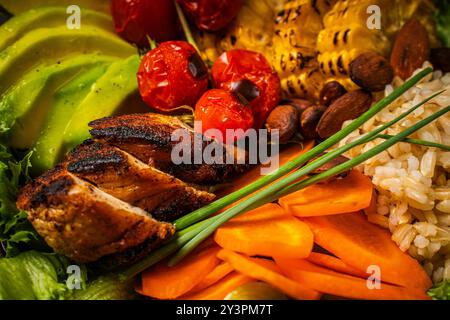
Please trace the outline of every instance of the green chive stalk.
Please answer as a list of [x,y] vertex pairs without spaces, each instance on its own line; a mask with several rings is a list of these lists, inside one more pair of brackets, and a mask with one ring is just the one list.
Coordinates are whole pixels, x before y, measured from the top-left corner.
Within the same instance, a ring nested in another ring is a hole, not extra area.
[[[427,141],[419,139],[405,138],[400,142],[404,142],[408,143],[422,146],[438,148],[442,150],[449,151],[450,151],[450,146],[437,143],[429,141]],[[392,135],[384,134],[380,134],[376,137],[379,138],[384,139],[386,140],[392,138]]]

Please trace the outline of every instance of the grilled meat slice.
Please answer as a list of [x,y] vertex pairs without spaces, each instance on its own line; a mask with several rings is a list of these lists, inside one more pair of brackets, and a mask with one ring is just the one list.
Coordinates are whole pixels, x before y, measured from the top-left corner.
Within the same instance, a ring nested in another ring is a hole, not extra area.
[[139,207],[151,213],[155,219],[165,221],[173,220],[180,216],[199,208],[210,202],[214,199],[214,195],[205,191],[200,191],[173,177],[140,161],[131,155],[115,147],[104,143],[88,140],[73,150],[63,164],[69,172],[96,185],[101,190],[119,199]]
[[120,200],[104,192],[69,172],[61,166],[57,166],[23,188],[20,193],[17,202],[18,208],[27,211],[29,219],[36,230],[55,251],[81,263],[95,261],[102,257],[138,246],[150,239],[154,247],[174,234],[174,228],[171,224],[158,221],[154,219],[143,210]]
[[[153,113],[146,114],[135,114],[104,118],[94,121],[89,124],[91,128],[90,132],[94,139],[112,144],[136,157],[143,162],[172,175],[186,182],[198,184],[214,184],[221,183],[233,175],[244,171],[247,166],[238,163],[242,163],[246,160],[239,162],[235,159],[234,164],[225,164],[227,156],[234,159],[245,157],[240,155],[235,149],[231,150],[223,147],[223,164],[195,164],[194,154],[202,154],[204,149],[211,144],[218,144],[214,141],[203,141],[203,136],[196,133],[177,118]],[[183,139],[172,141],[172,136],[176,130],[180,130],[190,137],[189,141],[184,141],[191,149],[191,161],[187,164],[173,164],[171,156],[172,150]],[[194,144],[195,139],[200,142]]]

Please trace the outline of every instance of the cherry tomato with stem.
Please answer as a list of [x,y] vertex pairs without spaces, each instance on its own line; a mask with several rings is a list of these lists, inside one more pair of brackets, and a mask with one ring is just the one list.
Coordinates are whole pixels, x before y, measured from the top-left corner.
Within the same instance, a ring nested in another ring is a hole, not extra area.
[[187,105],[193,107],[201,96],[208,88],[208,70],[198,53],[192,45],[184,41],[168,41],[161,44],[147,53],[143,58],[137,75],[139,90],[144,102],[149,106],[163,112],[170,112],[181,106]]
[[171,0],[112,0],[111,7],[116,32],[123,38],[132,43],[136,44],[140,47],[149,47],[148,37],[160,42],[179,39],[181,34],[180,25],[175,7],[175,3]]
[[278,104],[281,94],[280,78],[266,59],[262,54],[248,50],[238,49],[233,49],[222,54],[214,63],[212,69],[212,76],[215,87],[230,91],[245,91],[249,96],[249,102],[254,118],[254,128],[257,129],[261,128],[269,114]]

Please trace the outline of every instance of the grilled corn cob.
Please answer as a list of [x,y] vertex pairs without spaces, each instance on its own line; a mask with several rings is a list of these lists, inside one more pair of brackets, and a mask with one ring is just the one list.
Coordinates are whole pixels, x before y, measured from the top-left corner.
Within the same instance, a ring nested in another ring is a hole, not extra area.
[[275,21],[275,31],[273,39],[273,57],[272,62],[280,77],[283,90],[287,95],[292,96],[317,98],[321,88],[325,80],[319,69],[316,47],[318,34],[323,28],[322,19],[326,12],[331,9],[334,1],[319,0],[315,1],[305,0],[296,0],[286,2],[282,10],[277,14]]

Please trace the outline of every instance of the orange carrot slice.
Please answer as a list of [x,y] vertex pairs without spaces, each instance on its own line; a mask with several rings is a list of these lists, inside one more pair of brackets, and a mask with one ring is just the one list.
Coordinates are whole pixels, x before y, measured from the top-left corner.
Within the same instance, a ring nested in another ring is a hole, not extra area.
[[235,218],[231,220],[216,231],[214,239],[222,248],[247,254],[251,256],[255,255],[272,257],[277,256],[289,258],[303,258],[309,255],[313,246],[313,235],[308,226],[294,217],[287,213],[278,205],[270,203]]
[[342,273],[362,278],[366,278],[370,276],[370,275],[366,273],[355,268],[351,267],[346,264],[340,259],[330,255],[320,253],[312,252],[306,260],[317,265]]
[[234,272],[233,272],[218,282],[201,291],[190,294],[185,295],[179,298],[181,300],[222,300],[231,292],[238,287],[247,283],[254,281],[251,277]]
[[229,263],[225,262],[222,262],[222,263],[215,267],[215,269],[210,272],[206,277],[191,290],[190,293],[197,292],[202,290],[214,284],[222,279],[229,274],[234,271],[233,267]]
[[367,280],[346,275],[342,275],[314,265],[304,260],[291,260],[277,259],[276,261],[286,275],[297,282],[320,292],[342,297],[357,299],[380,300],[425,300],[429,299],[425,292],[417,289],[399,287],[383,283],[379,283],[378,288],[374,286],[369,286]]
[[307,217],[338,214],[343,213],[354,212],[365,208],[369,206],[371,202],[373,187],[370,179],[357,170],[352,170],[347,177],[325,183],[321,183],[310,186],[302,190],[297,191],[279,199],[279,203],[285,210],[294,215],[300,217]]
[[228,262],[233,266],[235,270],[247,276],[267,283],[279,289],[289,296],[293,298],[304,300],[310,300],[319,299],[320,295],[319,293],[300,284],[299,284],[292,280],[266,266],[264,263],[261,263],[256,259],[249,258],[237,253],[225,249],[218,252],[218,257]]
[[217,246],[194,254],[173,267],[168,267],[165,260],[153,267],[142,273],[142,293],[153,298],[164,299],[174,299],[188,292],[204,279],[216,266],[220,260],[216,257],[218,250]]
[[[232,185],[218,192],[217,194],[218,198],[238,190],[251,183],[261,178],[261,165],[253,167],[242,175],[233,180]],[[314,147],[314,140],[310,140],[303,143],[303,145],[295,144],[288,146],[280,151],[279,156],[279,166],[283,165],[289,161],[294,159]]]
[[389,232],[379,227],[368,222],[362,214],[356,213],[345,214],[317,217],[307,218],[303,219],[313,230],[315,242],[322,247],[338,257],[346,264],[361,271],[367,271],[369,267],[378,267],[381,273],[380,276],[382,281],[410,288],[418,288],[424,290],[428,289],[431,285],[431,281],[419,263],[407,254],[401,251],[398,247],[391,239]]

